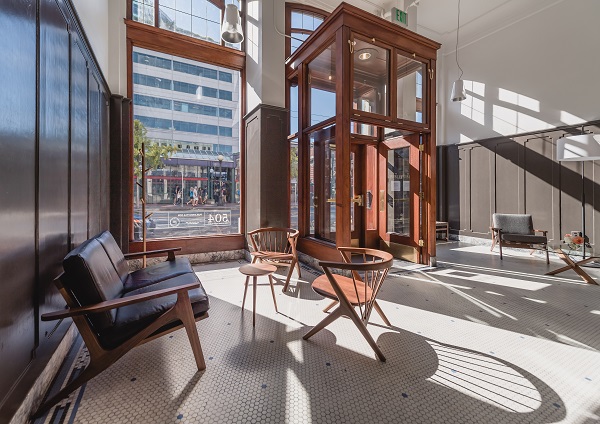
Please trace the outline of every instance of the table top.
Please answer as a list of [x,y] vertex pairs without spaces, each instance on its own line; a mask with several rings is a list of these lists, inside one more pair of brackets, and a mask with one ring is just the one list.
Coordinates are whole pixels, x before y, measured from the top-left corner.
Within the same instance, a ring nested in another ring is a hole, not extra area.
[[[582,245],[577,247],[574,245],[561,242],[548,244],[555,251],[560,250],[565,254],[569,256],[576,257],[584,257],[584,250]],[[596,247],[588,245],[585,248],[585,258],[594,257],[600,257],[600,250]]]
[[239,270],[241,273],[247,276],[263,276],[268,275],[276,271],[277,267],[273,265],[266,264],[260,263],[256,263],[254,264],[247,264],[240,267]]

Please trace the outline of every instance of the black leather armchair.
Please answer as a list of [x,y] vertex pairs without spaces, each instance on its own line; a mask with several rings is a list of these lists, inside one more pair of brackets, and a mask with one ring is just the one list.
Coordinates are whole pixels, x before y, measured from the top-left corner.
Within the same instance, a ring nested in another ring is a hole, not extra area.
[[56,283],[67,304],[67,309],[42,315],[42,320],[46,321],[72,317],[85,343],[90,355],[90,362],[86,369],[58,393],[41,406],[34,416],[39,416],[74,390],[107,368],[134,347],[172,331],[184,327],[190,341],[198,370],[202,370],[206,367],[195,322],[208,316],[209,300],[198,278],[186,258],[175,258],[174,252],[180,249],[166,249],[144,253],[151,254],[168,254],[168,260],[130,273],[126,259],[142,255],[143,253],[123,255],[111,234],[106,231],[85,242],[71,252],[63,261],[64,273],[57,278]]

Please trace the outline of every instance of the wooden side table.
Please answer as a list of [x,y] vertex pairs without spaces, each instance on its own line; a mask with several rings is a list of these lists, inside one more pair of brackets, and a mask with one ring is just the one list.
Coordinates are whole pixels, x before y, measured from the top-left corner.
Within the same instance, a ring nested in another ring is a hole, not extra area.
[[260,263],[256,263],[254,264],[249,264],[241,266],[238,270],[246,277],[243,301],[242,306],[242,311],[244,308],[245,302],[249,280],[251,276],[253,279],[253,328],[255,325],[256,298],[257,280],[257,276],[268,276],[275,308],[275,311],[278,312],[274,288],[271,274],[277,270],[277,266]]

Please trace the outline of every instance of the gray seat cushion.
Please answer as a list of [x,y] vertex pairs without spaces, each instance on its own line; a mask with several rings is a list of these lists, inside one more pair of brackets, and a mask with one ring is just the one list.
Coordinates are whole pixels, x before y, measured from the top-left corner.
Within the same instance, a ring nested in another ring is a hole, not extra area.
[[[115,347],[127,340],[146,327],[163,313],[175,305],[177,298],[177,294],[166,296],[118,308],[113,326],[100,333],[99,338],[103,347],[110,349]],[[136,295],[193,283],[200,281],[194,272],[177,276],[125,293],[123,298]],[[194,315],[198,317],[206,313],[209,308],[209,301],[205,291],[200,284],[200,288],[188,291]],[[162,331],[180,325],[178,320],[158,330]]]
[[168,279],[184,274],[194,272],[188,259],[184,257],[178,257],[172,261],[164,261],[132,272],[127,278],[124,283],[124,292],[127,293],[159,282]]
[[508,234],[502,233],[502,240],[504,241],[516,243],[542,244],[547,244],[547,237],[538,235],[516,234]]
[[501,229],[503,233],[518,234],[534,234],[534,229],[531,214],[505,214],[495,213],[493,216],[493,227]]

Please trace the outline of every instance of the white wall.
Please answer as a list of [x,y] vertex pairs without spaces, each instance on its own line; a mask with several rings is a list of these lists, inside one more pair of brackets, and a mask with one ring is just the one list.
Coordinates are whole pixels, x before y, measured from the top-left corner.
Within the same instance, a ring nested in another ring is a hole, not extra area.
[[127,57],[126,28],[124,21],[126,14],[126,4],[128,0],[108,0],[108,14],[109,18],[108,27],[108,44],[110,53],[108,59],[108,70],[105,76],[112,94],[117,94],[127,97]]
[[90,43],[101,70],[106,78],[108,73],[109,51],[109,43],[108,39],[109,29],[108,4],[109,0],[72,0],[83,27],[83,29]]
[[247,4],[248,8],[246,34],[246,59],[247,111],[250,111],[259,104],[264,104],[281,107],[285,107],[285,37],[277,33],[275,29],[273,16],[275,12],[275,20],[278,30],[283,32],[285,27],[285,9],[284,2],[280,0],[248,0]]
[[464,71],[463,79],[474,82],[468,99],[462,103],[450,101],[450,91],[458,73],[453,50],[445,55],[438,69],[440,90],[438,102],[443,106],[437,110],[442,114],[438,137],[438,144],[449,144],[532,131],[600,119],[600,23],[600,0],[570,0],[556,3],[527,17],[515,17],[515,23],[459,48],[459,62]]

